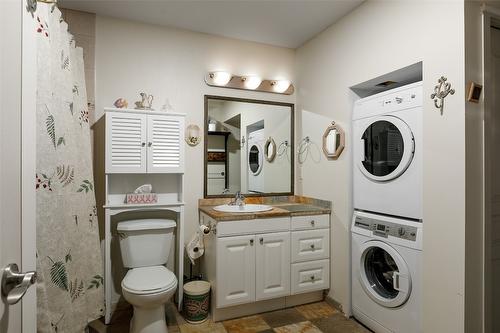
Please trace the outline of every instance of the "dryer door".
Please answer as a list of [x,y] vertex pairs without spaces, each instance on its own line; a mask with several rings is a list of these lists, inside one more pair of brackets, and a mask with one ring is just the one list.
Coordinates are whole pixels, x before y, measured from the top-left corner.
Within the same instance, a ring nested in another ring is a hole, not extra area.
[[408,125],[399,118],[392,116],[381,116],[375,118],[369,119],[360,130],[361,135],[359,145],[357,160],[358,167],[365,176],[374,181],[387,181],[395,179],[404,173],[409,166],[414,156],[415,146],[414,137]]
[[409,270],[406,263],[399,253],[389,245],[383,242],[376,240],[364,242],[361,247],[361,256],[359,264],[359,277],[360,283],[368,296],[380,305],[390,308],[398,307],[405,303],[409,297],[411,292],[411,278]]
[[248,156],[249,169],[251,174],[255,176],[256,176],[261,172],[264,158],[263,157],[263,153],[262,149],[259,144],[253,143],[255,144],[251,144],[249,149]]

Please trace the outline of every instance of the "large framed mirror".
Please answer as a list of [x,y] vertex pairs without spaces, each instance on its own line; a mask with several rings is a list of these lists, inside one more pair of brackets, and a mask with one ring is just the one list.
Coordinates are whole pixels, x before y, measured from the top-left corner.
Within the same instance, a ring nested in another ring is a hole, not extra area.
[[[247,196],[294,195],[294,104],[286,103],[205,95],[204,186],[204,198],[215,197],[231,197],[238,191]],[[269,138],[273,141],[271,145]]]

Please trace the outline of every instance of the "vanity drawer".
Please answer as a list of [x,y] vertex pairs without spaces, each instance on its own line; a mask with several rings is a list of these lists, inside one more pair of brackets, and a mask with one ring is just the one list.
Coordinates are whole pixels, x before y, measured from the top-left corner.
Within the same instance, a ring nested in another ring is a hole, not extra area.
[[318,290],[329,289],[329,259],[325,259],[323,260],[319,260],[308,262],[298,263],[292,264],[291,274],[291,294],[298,294]]
[[329,215],[325,214],[321,215],[299,216],[291,216],[291,224],[292,230],[314,229],[325,228],[329,228]]
[[291,233],[291,256],[292,262],[297,262],[315,260],[329,258],[329,233],[330,229],[316,229],[318,230],[295,231]]
[[223,237],[237,235],[266,233],[277,232],[289,231],[290,227],[290,217],[278,217],[280,218],[258,219],[247,220],[229,221],[221,221],[217,223],[217,237]]

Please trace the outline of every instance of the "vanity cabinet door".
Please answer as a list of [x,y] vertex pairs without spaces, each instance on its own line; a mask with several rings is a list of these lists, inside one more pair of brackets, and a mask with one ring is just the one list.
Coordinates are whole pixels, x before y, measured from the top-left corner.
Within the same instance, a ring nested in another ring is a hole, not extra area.
[[106,173],[146,173],[146,150],[147,124],[146,115],[140,114],[127,114],[122,112],[116,113],[106,113],[106,168]]
[[275,233],[256,235],[256,300],[262,300],[290,295],[290,232],[282,232],[280,233]]
[[164,116],[148,115],[148,162],[147,173],[180,173],[184,171],[184,118],[177,116]]
[[216,299],[216,307],[219,308],[255,301],[255,235],[247,235],[245,236],[223,237],[217,239],[216,276],[217,276]]

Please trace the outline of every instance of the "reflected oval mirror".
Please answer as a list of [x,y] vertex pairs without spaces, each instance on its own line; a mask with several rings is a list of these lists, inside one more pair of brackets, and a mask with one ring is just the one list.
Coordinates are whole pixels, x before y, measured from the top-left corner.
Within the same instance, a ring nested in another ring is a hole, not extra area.
[[276,146],[275,141],[271,138],[273,137],[269,137],[266,142],[264,148],[264,153],[265,157],[268,162],[272,162],[275,158],[276,154]]
[[345,133],[341,127],[334,122],[329,126],[328,126],[324,133],[323,138],[323,151],[326,157],[330,159],[337,159],[341,154],[345,146]]

